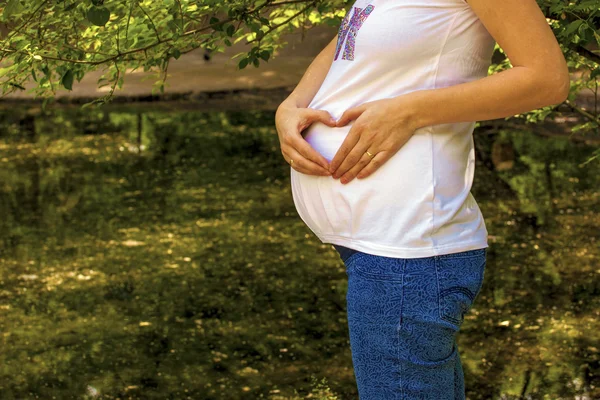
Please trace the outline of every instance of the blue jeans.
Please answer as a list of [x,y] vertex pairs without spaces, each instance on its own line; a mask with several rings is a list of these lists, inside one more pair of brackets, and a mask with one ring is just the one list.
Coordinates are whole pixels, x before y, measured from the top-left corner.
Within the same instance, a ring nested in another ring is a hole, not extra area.
[[346,267],[348,278],[347,307],[350,343],[354,371],[360,400],[465,400],[464,374],[456,342],[456,337],[466,314],[471,308],[482,286],[486,261],[486,248],[421,258],[394,258],[369,254],[342,246],[334,245]]

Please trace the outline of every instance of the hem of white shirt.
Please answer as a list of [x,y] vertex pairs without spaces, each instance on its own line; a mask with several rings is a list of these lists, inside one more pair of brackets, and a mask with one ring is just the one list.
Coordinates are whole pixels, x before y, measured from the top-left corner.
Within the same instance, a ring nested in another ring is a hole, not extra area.
[[460,241],[454,244],[423,248],[403,248],[387,246],[366,241],[358,240],[343,236],[327,234],[320,234],[316,236],[324,243],[335,244],[347,247],[367,253],[381,256],[399,258],[416,258],[437,256],[465,251],[485,248],[489,247],[488,241],[479,239],[470,241]]

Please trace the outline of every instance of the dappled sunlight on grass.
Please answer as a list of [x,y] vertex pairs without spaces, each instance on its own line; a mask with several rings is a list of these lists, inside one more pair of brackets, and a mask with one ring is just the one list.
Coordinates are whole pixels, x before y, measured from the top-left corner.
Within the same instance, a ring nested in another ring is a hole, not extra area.
[[[288,166],[280,156],[271,113],[146,113],[139,132],[136,116],[124,112],[99,115],[84,123],[65,115],[48,116],[34,135],[25,140],[13,135],[0,142],[0,234],[0,326],[3,333],[1,345],[0,392],[12,397],[66,398],[99,395],[112,398],[250,399],[357,399],[348,338],[345,305],[346,278],[344,266],[331,245],[321,243],[303,223],[293,207]],[[526,384],[554,398],[573,398],[579,381],[597,387],[599,258],[597,164],[575,170],[572,166],[585,150],[566,147],[564,158],[556,161],[552,196],[544,196],[544,186],[521,188],[541,179],[523,164],[499,173],[478,165],[473,193],[486,218],[490,241],[484,286],[458,337],[470,398],[516,398]],[[553,203],[531,209],[536,198],[551,198]],[[531,166],[543,161],[543,149],[538,149],[539,157],[526,160]]]

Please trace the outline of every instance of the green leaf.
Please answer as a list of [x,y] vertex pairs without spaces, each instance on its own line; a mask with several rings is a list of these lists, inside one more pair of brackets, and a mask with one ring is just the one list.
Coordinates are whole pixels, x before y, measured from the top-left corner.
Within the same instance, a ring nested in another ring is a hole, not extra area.
[[15,87],[21,90],[26,90],[26,88],[19,84],[12,82],[8,82],[8,85]]
[[110,17],[110,11],[105,7],[100,7],[92,6],[88,11],[87,15],[87,19],[93,24],[99,26],[104,26],[109,21]]
[[264,50],[260,52],[260,58],[266,61],[268,61],[270,56],[270,52],[266,50]]
[[74,2],[66,6],[65,7],[63,11],[67,12],[72,10],[73,9],[77,6],[77,2]]
[[0,68],[0,77],[3,77],[12,71],[17,67],[18,67],[18,64],[14,64],[12,65],[4,68]]
[[3,14],[5,20],[7,20],[18,14],[22,13],[24,11],[24,7],[21,4],[19,0],[9,0],[7,5],[5,6]]
[[167,26],[168,26],[171,32],[178,32],[182,29],[180,29],[180,24],[178,24],[175,20],[171,20],[167,22]]
[[599,34],[595,31],[594,30],[592,31],[595,38],[599,46],[600,46],[600,34]]
[[72,91],[72,87],[74,79],[74,75],[73,71],[70,69],[65,72],[65,73],[61,79],[61,84],[67,89]]
[[234,35],[235,31],[236,30],[234,25],[229,25],[227,28],[226,32],[229,37],[232,37]]
[[572,34],[573,33],[580,27],[583,22],[582,20],[577,20],[575,21],[570,23],[565,30],[565,34],[568,35]]
[[248,58],[243,58],[239,63],[238,65],[240,69],[244,69],[248,64],[249,61]]
[[223,23],[219,23],[220,21],[221,20],[217,18],[213,16],[213,17],[210,18],[209,23],[211,25],[215,24],[212,28],[216,31],[222,31],[223,29]]

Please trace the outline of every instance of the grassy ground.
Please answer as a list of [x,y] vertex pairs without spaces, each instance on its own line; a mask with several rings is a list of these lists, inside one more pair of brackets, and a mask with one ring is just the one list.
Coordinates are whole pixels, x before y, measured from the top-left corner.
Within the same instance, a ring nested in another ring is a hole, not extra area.
[[[0,394],[2,399],[77,399],[81,398],[130,399],[357,399],[345,315],[346,274],[333,246],[321,243],[301,221],[292,204],[288,168],[279,151],[272,113],[144,113],[141,117],[126,110],[109,114],[53,114],[37,119],[25,133],[21,115],[2,115],[4,138],[0,143],[0,303]],[[598,268],[598,163],[578,166],[590,149],[505,133],[505,137],[522,155],[513,169],[498,173],[478,165],[473,193],[486,218],[491,241],[484,287],[458,338],[470,399],[517,398],[524,390],[534,398],[572,398],[579,393],[598,393]],[[544,179],[548,157],[552,157],[551,182]],[[489,151],[489,138],[476,138],[484,151]]]

